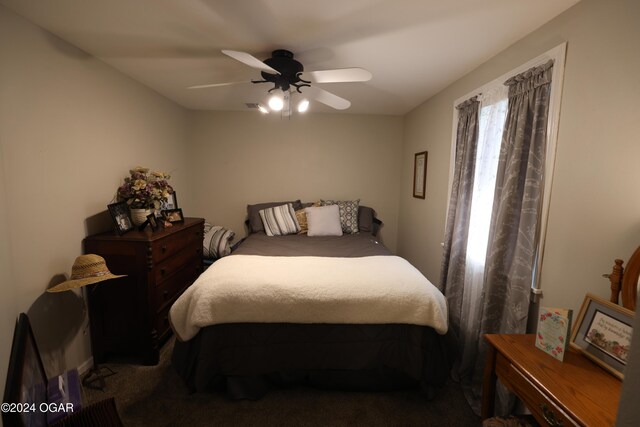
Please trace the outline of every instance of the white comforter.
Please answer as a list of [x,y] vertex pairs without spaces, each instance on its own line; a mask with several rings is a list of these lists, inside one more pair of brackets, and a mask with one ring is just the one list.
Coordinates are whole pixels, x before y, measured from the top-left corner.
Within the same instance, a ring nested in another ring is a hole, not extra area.
[[179,298],[170,309],[170,321],[179,339],[185,341],[194,337],[205,326],[224,323],[328,323],[377,324],[395,323],[432,326],[439,334],[447,332],[447,306],[443,294],[406,260],[395,256],[374,256],[358,258],[302,257],[274,257],[251,255],[233,255],[221,259],[208,268]]

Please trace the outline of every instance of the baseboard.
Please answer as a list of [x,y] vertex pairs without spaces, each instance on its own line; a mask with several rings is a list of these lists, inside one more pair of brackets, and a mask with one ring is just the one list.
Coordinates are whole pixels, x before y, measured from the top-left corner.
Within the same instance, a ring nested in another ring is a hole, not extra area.
[[88,371],[93,367],[93,357],[91,357],[88,359],[80,365],[77,368],[79,375],[82,375]]

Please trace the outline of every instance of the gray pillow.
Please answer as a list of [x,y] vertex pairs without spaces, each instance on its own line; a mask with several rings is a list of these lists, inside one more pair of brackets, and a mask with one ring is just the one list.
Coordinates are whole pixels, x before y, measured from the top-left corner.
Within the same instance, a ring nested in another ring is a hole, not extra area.
[[290,203],[292,204],[294,210],[298,210],[303,207],[299,199],[294,201],[268,202],[251,205],[247,205],[248,221],[249,233],[253,233],[261,231],[264,231],[264,227],[262,221],[259,211],[265,209]]
[[360,232],[372,233],[374,230],[374,224],[375,212],[372,208],[360,205],[358,213],[358,227]]

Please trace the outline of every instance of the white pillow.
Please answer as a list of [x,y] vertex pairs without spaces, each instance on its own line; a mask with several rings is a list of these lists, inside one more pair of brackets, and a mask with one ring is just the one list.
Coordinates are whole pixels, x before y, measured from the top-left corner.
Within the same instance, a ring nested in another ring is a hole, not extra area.
[[307,217],[308,229],[307,236],[343,236],[338,205],[328,205],[330,206],[312,207],[305,208],[305,212]]

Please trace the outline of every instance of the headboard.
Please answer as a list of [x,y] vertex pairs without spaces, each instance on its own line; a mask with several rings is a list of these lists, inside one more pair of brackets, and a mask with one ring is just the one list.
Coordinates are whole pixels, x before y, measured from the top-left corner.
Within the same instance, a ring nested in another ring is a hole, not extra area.
[[629,259],[625,267],[623,267],[623,260],[616,259],[611,274],[604,276],[609,278],[611,286],[611,292],[610,301],[614,303],[618,304],[621,296],[621,304],[626,308],[635,311],[639,280],[640,278],[640,247],[638,247]]

